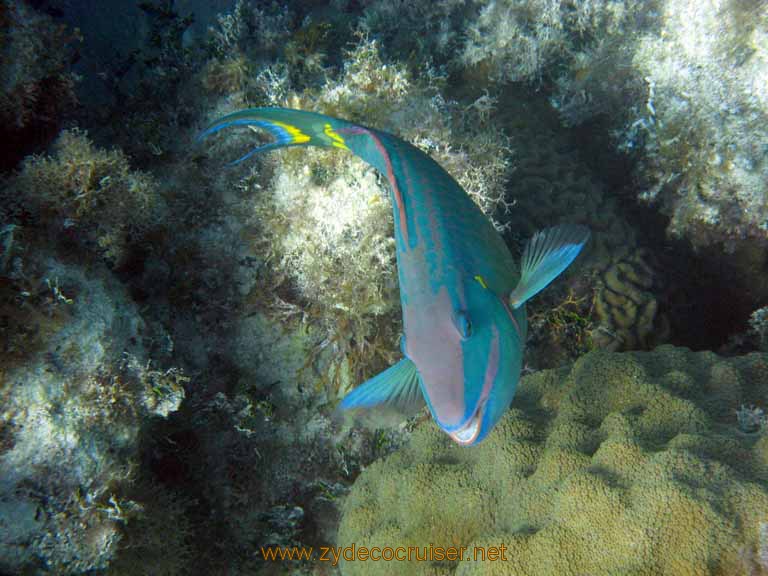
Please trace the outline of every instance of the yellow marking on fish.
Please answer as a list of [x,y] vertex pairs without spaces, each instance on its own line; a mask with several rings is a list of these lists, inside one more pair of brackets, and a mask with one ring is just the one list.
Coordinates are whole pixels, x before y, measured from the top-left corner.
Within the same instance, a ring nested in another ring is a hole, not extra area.
[[474,278],[483,288],[487,290],[489,288],[488,287],[482,276],[478,275],[477,274]]
[[271,123],[280,127],[286,130],[292,138],[292,143],[296,144],[300,144],[308,142],[312,139],[305,134],[298,128],[292,125],[277,121],[270,120]]
[[324,127],[324,132],[332,141],[332,145],[345,150],[350,150],[346,145],[344,140],[337,132],[333,130],[332,126],[327,122]]

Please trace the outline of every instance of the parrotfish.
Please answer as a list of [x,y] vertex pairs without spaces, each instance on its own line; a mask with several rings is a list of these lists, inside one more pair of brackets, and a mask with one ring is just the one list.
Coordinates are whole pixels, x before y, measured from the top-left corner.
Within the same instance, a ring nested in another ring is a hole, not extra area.
[[339,406],[342,410],[367,409],[387,405],[406,411],[426,402],[435,422],[459,445],[475,445],[487,436],[511,404],[520,376],[527,329],[526,302],[569,266],[589,239],[589,230],[580,225],[565,224],[539,231],[525,245],[518,274],[509,250],[494,226],[456,181],[442,167],[421,150],[392,134],[314,112],[277,108],[253,108],[235,112],[219,119],[202,132],[200,139],[231,126],[256,126],[272,134],[274,141],[258,147],[233,163],[241,162],[257,152],[288,146],[315,146],[339,148],[355,154],[385,175],[391,187],[397,265],[404,332],[400,347],[405,358],[346,394]]

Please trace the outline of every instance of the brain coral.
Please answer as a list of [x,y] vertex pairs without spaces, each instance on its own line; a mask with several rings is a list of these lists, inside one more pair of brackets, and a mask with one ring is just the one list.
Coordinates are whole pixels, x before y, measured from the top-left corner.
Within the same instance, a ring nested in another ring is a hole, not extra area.
[[766,574],[763,529],[768,520],[768,464],[764,452],[765,437],[739,433],[734,413],[741,403],[768,403],[768,354],[755,354],[727,360],[711,353],[664,346],[653,352],[627,353],[592,352],[567,368],[539,372],[523,379],[512,409],[484,444],[469,450],[454,445],[430,422],[420,425],[405,448],[363,471],[344,504],[338,542],[339,546],[468,546],[471,554],[474,546],[506,546],[506,561],[419,562],[349,561],[342,564],[342,574],[435,574],[584,575],[661,575]]
[[595,310],[601,326],[592,333],[593,343],[600,348],[615,351],[648,348],[663,341],[669,336],[670,328],[669,321],[664,313],[659,313],[658,299],[651,290],[654,284],[654,271],[644,260],[643,250],[639,250],[623,258],[615,258],[611,265],[600,273],[595,300]]

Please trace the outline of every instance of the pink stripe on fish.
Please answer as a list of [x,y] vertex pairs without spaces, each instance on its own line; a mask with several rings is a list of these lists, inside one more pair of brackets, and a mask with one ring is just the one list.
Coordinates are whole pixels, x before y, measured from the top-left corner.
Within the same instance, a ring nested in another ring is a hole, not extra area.
[[396,203],[398,209],[401,233],[403,237],[406,251],[408,248],[408,232],[406,219],[405,208],[402,195],[395,177],[390,155],[386,148],[379,137],[371,131],[361,127],[352,127],[338,130],[339,133],[358,134],[364,134],[371,137],[376,147],[381,154],[384,160],[386,169],[386,175],[393,189]]
[[499,363],[499,333],[496,326],[492,324],[492,334],[491,349],[487,361],[483,387],[479,399],[480,404],[484,403],[489,395],[494,382],[498,373]]
[[521,329],[508,303],[506,298],[499,298],[499,299],[513,324],[515,329],[516,329],[521,346],[525,344],[525,342],[523,342]]

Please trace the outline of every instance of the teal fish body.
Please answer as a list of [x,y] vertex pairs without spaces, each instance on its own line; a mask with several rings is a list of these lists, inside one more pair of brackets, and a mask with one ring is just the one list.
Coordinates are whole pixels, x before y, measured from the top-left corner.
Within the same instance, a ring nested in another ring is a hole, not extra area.
[[425,400],[435,421],[458,444],[471,445],[480,442],[500,419],[512,401],[520,375],[527,327],[525,301],[546,286],[572,262],[589,238],[587,228],[566,224],[537,233],[525,247],[520,273],[500,235],[479,208],[453,178],[423,151],[390,134],[312,112],[273,108],[258,108],[240,111],[220,119],[203,132],[202,137],[234,125],[255,125],[272,133],[276,140],[249,153],[238,162],[261,150],[285,146],[312,145],[341,148],[356,154],[386,176],[391,186],[404,339],[402,347],[405,358],[349,393],[340,404],[341,409],[368,409],[388,403],[407,411]]

